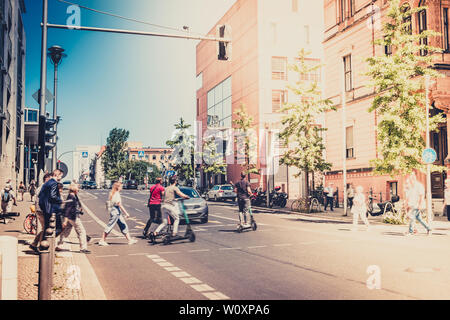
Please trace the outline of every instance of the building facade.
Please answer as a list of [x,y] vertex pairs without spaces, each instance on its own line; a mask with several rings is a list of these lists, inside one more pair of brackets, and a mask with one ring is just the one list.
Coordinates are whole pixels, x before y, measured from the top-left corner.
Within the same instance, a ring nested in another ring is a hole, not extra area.
[[[210,41],[201,41],[197,46],[197,63],[196,70],[198,85],[196,94],[197,102],[197,110],[198,135],[206,136],[209,132],[222,131],[223,151],[227,159],[227,173],[222,176],[213,176],[202,173],[200,186],[207,187],[216,184],[238,181],[243,167],[239,162],[239,151],[233,140],[233,122],[236,118],[235,112],[244,104],[248,113],[253,119],[253,126],[255,137],[255,150],[253,161],[261,174],[252,174],[250,178],[253,187],[272,188],[279,185],[292,198],[296,198],[304,192],[301,177],[296,178],[297,170],[277,165],[280,154],[286,149],[278,144],[276,135],[281,129],[281,120],[284,115],[279,112],[284,103],[293,102],[300,98],[287,89],[287,85],[294,84],[299,80],[298,75],[290,70],[289,65],[295,64],[299,51],[303,48],[312,53],[308,57],[313,61],[319,62],[322,58],[323,5],[318,1],[294,0],[271,1],[267,0],[238,0],[225,14],[210,31],[209,35],[215,36],[217,26],[226,25],[231,27],[232,50],[230,61],[219,61],[217,57],[217,43]],[[318,81],[321,77],[320,73],[310,76]]]
[[91,170],[91,166],[96,157],[96,155],[101,149],[101,147],[97,145],[81,145],[75,147],[75,149],[72,153],[73,157],[72,168],[72,179],[80,182],[86,180],[95,181],[95,176]]
[[[404,177],[374,176],[369,161],[378,157],[376,129],[377,125],[377,116],[375,112],[367,112],[374,98],[373,89],[366,87],[368,78],[363,74],[368,70],[364,59],[371,56],[389,54],[388,49],[373,45],[373,40],[383,36],[381,27],[386,17],[388,0],[324,0],[325,25],[324,50],[325,67],[324,71],[326,82],[324,90],[325,97],[331,99],[338,110],[327,114],[325,120],[328,129],[326,137],[326,159],[333,164],[333,168],[326,176],[326,182],[334,182],[340,190],[340,200],[343,196],[343,167],[344,157],[343,150],[344,130],[345,125],[347,182],[363,186],[366,192],[372,191],[376,198],[382,200],[389,199],[393,194],[403,197]],[[450,0],[415,1],[402,1],[413,8],[425,5],[427,9],[411,17],[412,32],[417,33],[423,30],[433,30],[440,32],[443,36],[428,39],[429,44],[444,49],[443,53],[434,56],[434,67],[443,74],[444,78],[437,79],[431,88],[430,103],[438,109],[433,112],[443,112],[448,122],[442,126],[438,133],[430,133],[431,147],[437,151],[438,157],[436,164],[448,166],[448,134],[450,99],[450,53],[449,36]],[[435,202],[443,198],[445,173],[437,173],[432,173],[432,196]],[[346,122],[343,124],[342,109],[342,94],[345,90],[346,110]],[[420,173],[419,177],[425,185],[425,176]]]
[[129,160],[134,160],[139,161],[137,160],[145,161],[155,166],[162,172],[169,169],[172,153],[172,148],[162,148],[142,147],[136,148],[128,147],[128,154]]
[[0,176],[2,179],[0,185],[3,186],[7,179],[11,179],[14,188],[19,184],[19,182],[24,180],[24,171],[23,167],[24,151],[24,107],[25,101],[24,97],[25,87],[25,56],[26,40],[22,17],[25,12],[25,5],[23,0],[0,0]]

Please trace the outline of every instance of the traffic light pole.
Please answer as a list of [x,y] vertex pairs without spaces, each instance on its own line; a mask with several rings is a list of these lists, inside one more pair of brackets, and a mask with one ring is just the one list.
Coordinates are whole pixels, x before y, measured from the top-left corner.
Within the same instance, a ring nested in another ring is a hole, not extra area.
[[[45,116],[46,112],[46,93],[47,59],[47,45],[48,5],[48,0],[43,0],[42,28],[41,39],[41,68],[40,81],[39,104],[39,116]],[[39,176],[40,176],[40,172],[45,170],[45,147],[43,150],[41,145],[39,149],[38,164],[38,171],[36,175],[38,186],[40,181]],[[42,141],[42,136],[38,138]]]
[[53,96],[54,94],[53,105],[53,118],[56,122],[55,123],[54,130],[55,132],[54,141],[53,141],[55,145],[52,152],[52,170],[56,169],[57,167],[57,127],[58,123],[57,118],[57,92],[58,72],[58,64],[54,64],[54,91]]

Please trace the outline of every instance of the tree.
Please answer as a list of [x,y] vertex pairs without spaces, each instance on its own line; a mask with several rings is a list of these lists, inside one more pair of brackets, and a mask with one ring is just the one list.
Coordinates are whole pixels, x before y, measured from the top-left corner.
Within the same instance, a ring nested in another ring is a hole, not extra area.
[[253,129],[253,117],[248,114],[245,104],[241,104],[240,109],[234,112],[236,119],[232,122],[237,130],[235,137],[236,147],[238,154],[238,163],[241,163],[243,167],[243,172],[248,175],[250,181],[250,174],[259,174],[259,170],[256,164],[256,135]]
[[217,151],[220,150],[216,144],[224,142],[222,140],[218,140],[211,138],[206,138],[203,144],[203,151],[201,154],[202,160],[202,166],[203,172],[213,174],[211,175],[222,174],[226,174],[226,170],[227,166],[224,161],[224,157],[223,152]]
[[[154,182],[155,179],[161,175],[161,173],[157,166],[146,161],[138,160],[128,160],[128,171],[132,178],[136,180],[139,184],[143,184],[144,183],[144,179],[148,176],[149,182]],[[149,168],[151,168],[151,172],[147,172]]]
[[126,146],[126,142],[129,136],[129,131],[123,129],[117,128],[113,128],[110,132],[108,137],[105,151],[102,157],[102,164],[106,179],[116,181],[122,176],[127,174],[128,169],[127,158]]
[[[300,174],[305,171],[306,191],[309,196],[309,181],[308,172],[331,170],[331,164],[325,161],[323,152],[325,148],[322,135],[327,129],[317,125],[316,117],[323,113],[332,110],[337,110],[329,99],[323,99],[317,81],[313,81],[299,80],[295,86],[288,85],[288,89],[294,93],[299,98],[297,102],[293,103],[287,103],[281,108],[280,112],[287,113],[282,120],[282,130],[279,135],[280,140],[291,147],[284,153],[280,159],[280,164],[284,164],[298,169],[297,178]],[[305,58],[310,54],[303,49],[299,52],[298,63],[290,66],[290,69],[298,73],[301,79],[307,78],[306,75],[314,73],[321,68],[320,64],[311,65],[307,63]]]
[[172,159],[172,168],[176,173],[180,181],[182,181],[188,184],[192,184],[195,182],[194,175],[194,137],[188,130],[192,125],[185,123],[184,118],[180,118],[180,122],[174,125],[176,129],[172,138],[165,143],[170,147],[173,148]]
[[[369,86],[373,88],[375,97],[368,112],[376,112],[378,121],[377,130],[378,152],[380,157],[371,161],[375,173],[393,175],[410,173],[414,168],[425,172],[426,166],[421,159],[421,155],[425,147],[424,135],[428,134],[426,130],[426,97],[424,81],[425,77],[435,78],[441,75],[432,68],[432,54],[442,50],[428,45],[428,39],[440,34],[430,30],[417,34],[411,34],[411,16],[426,9],[426,7],[412,8],[400,4],[400,0],[390,0],[387,15],[387,19],[383,26],[384,37],[376,40],[374,44],[378,46],[391,48],[391,54],[372,57],[367,59],[368,67],[367,74],[370,78]],[[444,122],[443,116],[439,114],[430,118],[430,131],[436,130],[439,123]],[[442,171],[444,167],[432,166],[432,171]]]

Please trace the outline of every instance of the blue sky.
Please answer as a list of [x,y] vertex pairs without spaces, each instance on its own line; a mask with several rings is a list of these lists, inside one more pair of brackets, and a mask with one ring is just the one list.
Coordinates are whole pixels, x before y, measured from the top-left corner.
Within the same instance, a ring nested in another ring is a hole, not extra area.
[[[59,67],[58,113],[62,118],[58,130],[58,154],[75,149],[75,145],[103,145],[109,132],[114,126],[130,130],[130,141],[142,141],[145,146],[162,147],[172,132],[173,125],[182,117],[190,123],[194,121],[196,107],[195,90],[195,46],[199,41],[180,39],[112,34],[71,30],[48,29],[48,46],[59,45],[65,49],[68,56]],[[206,34],[231,6],[236,0],[68,0],[74,3],[152,23],[181,29],[184,25],[189,26],[191,31]],[[26,10],[24,21],[27,40],[26,63],[26,107],[39,108],[32,96],[40,87],[40,53],[42,0],[25,0]],[[81,9],[81,26],[88,26],[129,29],[169,33],[173,31],[140,24],[102,15]],[[69,16],[66,12],[69,5],[53,0],[49,0],[49,23],[65,24]],[[47,88],[53,92],[53,66],[48,59]],[[71,166],[71,155],[63,157],[62,161]],[[46,108],[52,114],[52,102]]]

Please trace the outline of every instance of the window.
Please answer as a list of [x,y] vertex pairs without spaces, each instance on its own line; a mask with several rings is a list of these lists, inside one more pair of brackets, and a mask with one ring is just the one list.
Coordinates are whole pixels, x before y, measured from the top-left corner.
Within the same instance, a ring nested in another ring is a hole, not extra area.
[[210,90],[207,94],[207,127],[231,127],[232,109],[232,96],[231,77],[229,77]]
[[346,55],[348,56],[343,57],[344,69],[345,89],[347,92],[352,90],[352,76],[351,59],[351,55]]
[[287,58],[285,57],[272,57],[272,79],[275,80],[287,80]]
[[410,8],[408,4],[404,4],[401,9],[401,13],[402,12],[404,16],[403,19],[403,23],[406,23],[406,32],[410,34],[412,34],[412,21],[411,17]]
[[355,0],[348,0],[350,1],[349,5],[350,3],[350,15],[351,17],[355,15]]
[[[418,12],[418,24],[419,34],[420,34],[427,30],[427,18],[426,11],[425,9]],[[421,38],[420,41],[420,45],[427,45],[428,43],[427,38]],[[427,55],[427,53],[428,53],[426,49],[421,49],[420,51],[420,55],[423,56]],[[423,0],[419,2],[419,7],[424,5],[424,1]]]
[[354,155],[353,135],[353,126],[350,126],[346,128],[346,157],[347,159],[356,157]]
[[446,52],[450,52],[450,48],[449,31],[449,17],[448,13],[449,9],[447,8],[443,8],[443,22],[444,28],[443,32],[444,40],[444,49]]
[[292,11],[294,12],[298,12],[298,0],[292,0]]
[[[299,80],[304,81],[320,82],[321,80],[321,68],[319,67],[305,74],[299,74]],[[320,64],[320,60],[316,59],[308,59],[304,61],[308,66],[309,67],[311,68]],[[299,60],[296,61],[299,63]]]
[[197,116],[199,116],[200,112],[199,103],[199,99],[197,99]]
[[286,91],[278,90],[273,90],[272,93],[272,112],[275,113],[280,112],[281,109],[284,103],[288,102],[287,101],[286,96],[287,98],[287,93]]
[[391,200],[393,196],[397,196],[398,194],[398,182],[396,181],[392,181],[394,182],[389,182],[389,191],[391,196]]
[[156,160],[156,155],[153,155],[152,158],[154,160]]
[[198,90],[202,88],[203,86],[203,76],[201,72],[196,78],[196,90]]
[[338,1],[340,2],[340,21],[343,22],[345,20],[347,11],[347,1],[349,0],[342,0]]
[[160,160],[164,160],[164,155],[161,155],[160,158]]
[[132,160],[135,160],[136,159],[136,155],[133,154],[132,156]]
[[[385,55],[389,56],[392,55],[392,45],[388,44],[384,46]],[[387,39],[385,36],[385,41],[387,41]]]

